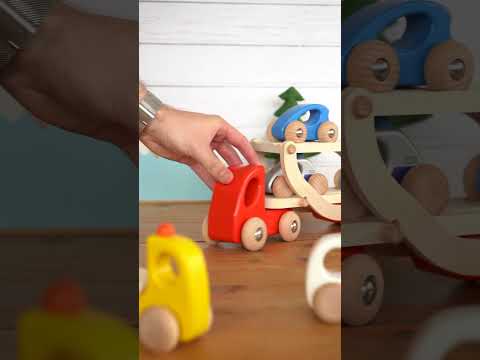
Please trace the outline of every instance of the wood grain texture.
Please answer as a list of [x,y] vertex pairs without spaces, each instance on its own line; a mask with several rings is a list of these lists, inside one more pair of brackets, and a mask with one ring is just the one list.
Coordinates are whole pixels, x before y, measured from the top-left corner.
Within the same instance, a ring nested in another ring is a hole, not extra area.
[[[413,268],[411,261],[405,257],[405,252],[377,250],[379,257],[386,280],[385,302],[375,322],[367,327],[347,328],[332,327],[321,324],[307,305],[304,296],[304,280],[305,262],[314,239],[324,232],[333,230],[317,220],[316,235],[304,228],[300,239],[292,243],[269,241],[262,252],[251,254],[235,246],[208,247],[200,243],[204,247],[210,274],[215,321],[211,333],[192,343],[182,345],[174,352],[157,359],[257,359],[260,353],[263,359],[298,359],[333,360],[340,359],[340,346],[343,359],[366,359],[386,358],[394,360],[403,359],[418,330],[425,320],[438,311],[454,306],[468,304],[478,304],[480,286],[466,285],[459,281],[421,272]],[[200,239],[201,220],[206,213],[208,203],[150,203],[140,205],[140,216],[141,228],[153,228],[154,219],[175,222],[178,232]],[[450,359],[467,360],[475,358],[480,350],[480,346],[470,345],[458,349]],[[327,261],[327,266],[339,270],[339,254],[333,254]],[[142,359],[148,360],[156,358],[143,353]],[[146,251],[142,237],[139,252]]]
[[[305,271],[306,261],[314,240],[324,233],[333,230],[328,225],[317,220],[317,230],[315,235],[304,231],[299,239],[291,243],[287,243],[280,240],[269,240],[263,250],[257,253],[250,253],[235,245],[208,246],[202,242],[210,276],[214,321],[212,331],[195,342],[182,345],[172,353],[157,358],[143,353],[141,359],[236,359],[257,358],[261,354],[262,359],[340,359],[340,327],[322,324],[308,306],[305,296]],[[201,222],[206,213],[206,203],[150,204],[140,206],[141,229],[151,228],[153,219],[159,219],[175,223],[178,233],[191,235],[200,240]],[[336,253],[327,258],[327,267],[338,270],[340,254]],[[146,250],[141,237],[140,254]]]
[[226,87],[288,87],[293,83],[300,88],[309,87],[325,87],[338,88],[340,84],[340,49],[335,47],[329,48],[308,48],[294,47],[290,48],[272,47],[255,47],[251,46],[237,47],[229,47],[213,45],[185,45],[180,46],[158,45],[140,45],[140,78],[145,80],[148,86],[187,86]]
[[[340,142],[329,143],[313,142],[303,142],[305,143],[294,144],[297,153],[302,154],[310,153],[327,152],[340,152],[342,151]],[[271,142],[265,141],[261,139],[253,139],[252,143],[256,151],[259,152],[282,153],[284,145],[284,143],[278,142]]]
[[[202,224],[204,217],[208,215],[209,201],[186,201],[182,202],[174,201],[142,201],[139,208],[140,226],[140,243],[144,244],[146,239],[150,234],[154,233],[159,224],[166,222],[174,223],[178,232],[195,240],[201,242],[203,237],[202,234]],[[317,234],[323,233],[327,231],[331,232],[339,230],[339,226],[326,222],[320,221],[316,218],[312,216],[310,212],[300,213],[302,224],[302,235],[308,238],[315,238]],[[332,197],[338,196],[338,193],[332,191]],[[143,261],[143,254],[141,251],[140,256],[140,261]]]
[[339,46],[340,36],[340,6],[275,6],[258,4],[208,3],[140,3],[140,32],[139,37],[140,43],[183,44],[204,44],[233,45],[237,46],[248,45],[263,46],[267,45],[284,46]]

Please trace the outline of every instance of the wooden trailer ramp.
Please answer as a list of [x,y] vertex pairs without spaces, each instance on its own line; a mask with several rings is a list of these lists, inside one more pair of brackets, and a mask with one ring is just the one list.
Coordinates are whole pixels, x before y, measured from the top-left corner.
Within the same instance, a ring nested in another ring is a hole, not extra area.
[[423,208],[408,192],[403,189],[389,173],[380,154],[376,139],[374,118],[380,116],[451,113],[480,113],[480,91],[458,91],[436,92],[421,90],[399,90],[387,93],[373,93],[360,89],[347,88],[342,92],[343,136],[343,171],[347,177],[354,191],[380,222],[396,227],[408,246],[416,253],[434,265],[446,271],[467,277],[480,275],[480,241],[458,235],[480,235],[480,207],[476,202],[453,201],[445,213],[438,217],[434,217]]
[[254,139],[252,143],[256,151],[261,152],[277,153],[280,154],[280,160],[283,173],[290,187],[297,197],[289,198],[276,198],[268,196],[266,200],[266,208],[279,208],[310,207],[315,214],[330,221],[341,222],[341,194],[340,190],[330,188],[325,195],[320,195],[305,179],[298,166],[298,162],[297,155],[306,153],[341,152],[341,146],[339,142],[331,143],[308,142],[302,143],[296,143],[289,141],[281,143],[267,141],[258,139]]

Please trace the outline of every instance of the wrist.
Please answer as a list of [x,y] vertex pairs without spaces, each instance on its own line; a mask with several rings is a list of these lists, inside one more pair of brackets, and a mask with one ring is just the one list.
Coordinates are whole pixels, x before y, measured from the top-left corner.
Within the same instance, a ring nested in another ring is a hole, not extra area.
[[152,124],[162,120],[165,113],[166,105],[161,101],[152,93],[145,88],[141,83],[139,89],[139,133],[141,137],[150,127],[151,129]]
[[50,8],[48,14],[38,26],[35,32],[16,52],[9,63],[4,68],[0,69],[0,81],[16,80],[18,81],[13,81],[14,85],[19,85],[18,80],[22,79],[22,85],[36,83],[38,82],[39,74],[48,73],[51,65],[46,57],[47,51],[47,47],[50,51],[56,47],[45,46],[45,44],[57,44],[62,43],[67,34],[69,26],[66,25],[73,22],[71,17],[75,12],[74,10],[65,5],[60,0]]
[[156,113],[154,118],[149,125],[144,128],[140,133],[140,138],[147,138],[154,139],[155,141],[159,139],[159,134],[162,134],[165,128],[169,126],[168,123],[172,117],[172,113],[175,109],[165,104],[156,112]]

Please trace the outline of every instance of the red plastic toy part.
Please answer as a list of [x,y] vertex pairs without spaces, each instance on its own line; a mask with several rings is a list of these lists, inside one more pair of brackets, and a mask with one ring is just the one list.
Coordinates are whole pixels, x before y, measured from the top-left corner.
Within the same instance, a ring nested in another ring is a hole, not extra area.
[[283,238],[289,241],[294,240],[300,231],[300,220],[296,214],[289,214],[288,218],[282,216],[288,213],[293,213],[287,209],[265,209],[265,171],[262,165],[249,165],[230,168],[234,175],[234,180],[228,185],[218,183],[215,185],[208,218],[208,235],[210,240],[235,243],[241,243],[247,250],[254,251],[261,249],[265,243],[268,236],[280,234],[280,227],[285,221],[285,227],[292,230],[293,236]]
[[156,234],[159,236],[167,237],[175,235],[176,233],[175,227],[171,224],[169,223],[165,223],[160,225],[159,225],[157,229]]
[[85,294],[78,284],[72,281],[65,279],[66,280],[61,280],[49,286],[46,290],[42,298],[42,307],[47,311],[51,313],[55,313],[67,315],[74,315],[83,311],[87,305],[87,300]]

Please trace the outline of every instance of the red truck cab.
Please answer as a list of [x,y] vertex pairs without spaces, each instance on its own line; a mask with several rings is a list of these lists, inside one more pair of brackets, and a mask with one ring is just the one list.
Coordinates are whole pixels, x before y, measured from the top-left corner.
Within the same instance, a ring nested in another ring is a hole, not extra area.
[[293,241],[299,236],[301,224],[299,216],[290,209],[265,209],[265,168],[260,165],[245,165],[230,168],[234,176],[233,182],[226,185],[219,183],[215,185],[208,216],[204,230],[204,235],[208,240],[222,242],[241,243],[246,250],[254,251],[261,250],[269,236],[280,234],[285,241]]

